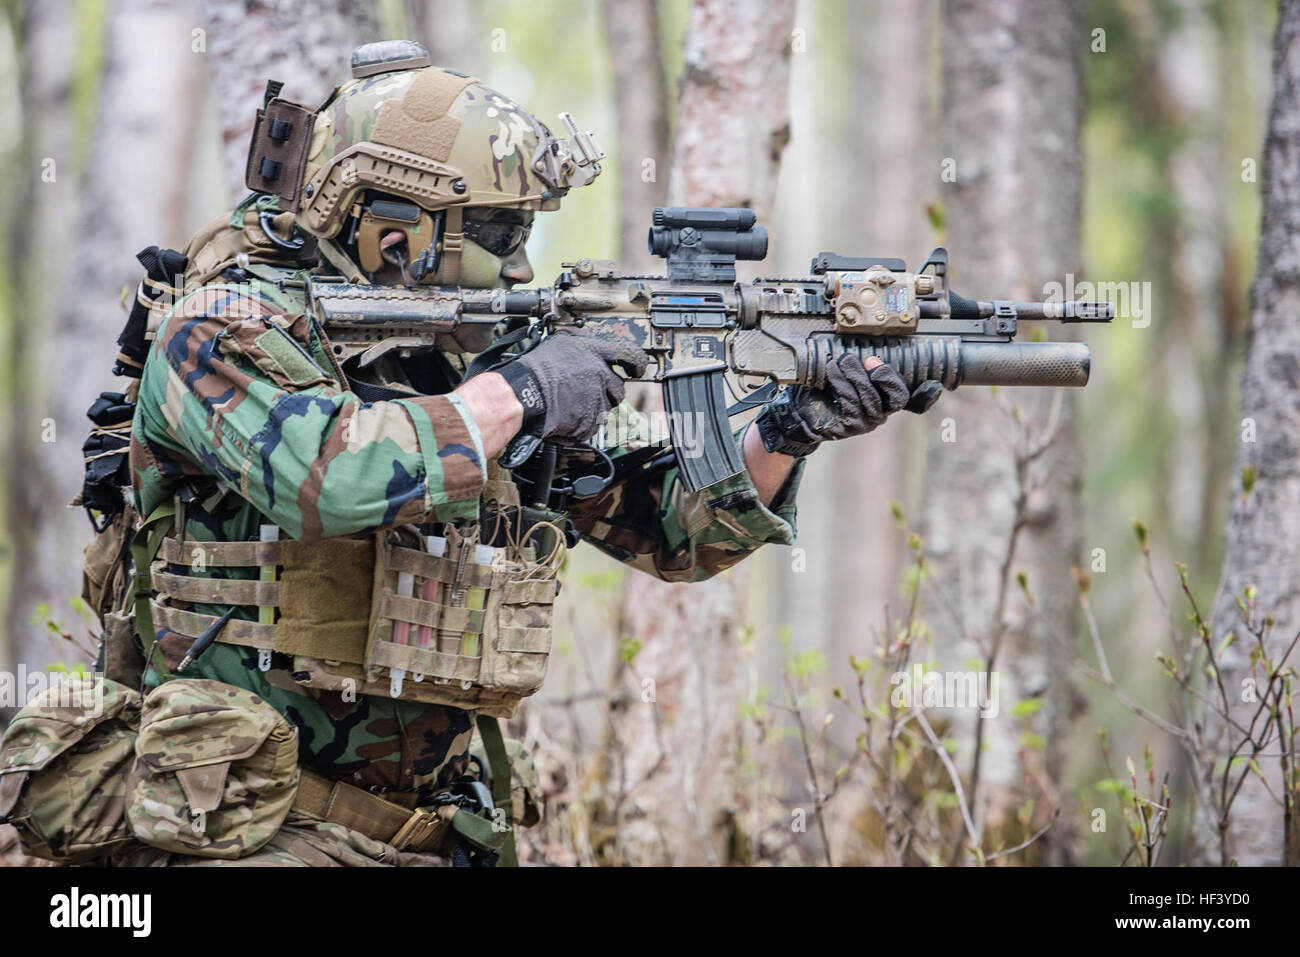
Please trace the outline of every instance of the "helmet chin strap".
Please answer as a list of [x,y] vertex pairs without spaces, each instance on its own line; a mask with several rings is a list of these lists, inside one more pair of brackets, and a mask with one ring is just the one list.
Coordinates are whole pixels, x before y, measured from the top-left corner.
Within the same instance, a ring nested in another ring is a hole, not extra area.
[[455,286],[459,278],[460,262],[464,239],[463,228],[463,206],[456,205],[446,208],[442,237],[441,265],[442,285]]
[[358,265],[353,261],[334,239],[321,239],[318,244],[318,249],[327,261],[344,276],[347,282],[355,284],[366,284],[368,281]]

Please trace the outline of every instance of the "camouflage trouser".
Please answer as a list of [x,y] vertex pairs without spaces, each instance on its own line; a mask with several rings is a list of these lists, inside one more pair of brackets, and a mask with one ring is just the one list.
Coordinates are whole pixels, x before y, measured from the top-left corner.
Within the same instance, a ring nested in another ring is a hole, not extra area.
[[116,866],[168,867],[193,866],[292,866],[329,867],[448,866],[448,860],[432,854],[401,852],[385,843],[369,838],[357,831],[338,824],[327,823],[292,811],[285,823],[265,845],[248,856],[232,860],[218,859],[173,853],[138,842],[116,851],[106,863]]

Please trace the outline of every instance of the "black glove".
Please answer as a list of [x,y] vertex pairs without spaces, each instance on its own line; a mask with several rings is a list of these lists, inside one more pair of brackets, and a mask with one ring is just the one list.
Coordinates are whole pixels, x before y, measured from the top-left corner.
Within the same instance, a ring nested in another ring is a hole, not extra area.
[[902,409],[921,414],[934,404],[942,390],[942,384],[933,380],[924,382],[910,394],[902,377],[893,367],[883,363],[868,371],[860,357],[850,351],[827,364],[825,388],[816,390],[794,385],[767,404],[755,421],[766,451],[798,456],[810,454],[822,441],[842,439],[871,432],[883,423],[889,415]]
[[625,382],[613,371],[616,365],[633,377],[643,376],[650,359],[641,348],[630,343],[560,332],[551,336],[520,358],[497,370],[509,383],[524,408],[524,420],[521,433],[546,438],[585,440],[595,433],[607,413],[623,400]]

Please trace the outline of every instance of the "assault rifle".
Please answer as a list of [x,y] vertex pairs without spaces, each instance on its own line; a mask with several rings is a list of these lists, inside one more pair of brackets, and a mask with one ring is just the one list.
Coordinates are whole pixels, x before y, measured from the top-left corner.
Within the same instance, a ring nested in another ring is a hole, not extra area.
[[[822,386],[827,363],[847,351],[878,357],[898,370],[911,388],[934,379],[950,390],[962,385],[1085,386],[1090,374],[1090,351],[1082,342],[1015,342],[1018,321],[1107,322],[1114,316],[1110,303],[978,301],[963,298],[948,289],[948,251],[937,247],[914,273],[900,259],[817,254],[807,277],[736,282],[735,262],[764,259],[768,234],[748,208],[655,208],[648,239],[650,250],[667,261],[667,275],[624,275],[612,260],[581,259],[567,264],[553,286],[522,290],[348,284],[319,278],[309,281],[313,311],[340,355],[366,365],[393,349],[405,355],[432,348],[465,353],[466,342],[503,322],[506,332],[470,365],[470,374],[516,357],[557,329],[637,343],[653,358],[644,379],[662,383],[670,436],[686,488],[695,491],[743,470],[744,463],[729,426],[729,415],[767,400],[780,385]],[[549,499],[556,452],[533,436],[518,436],[502,455],[502,465],[516,470],[529,461],[540,504]],[[724,373],[769,380],[729,410],[724,395]],[[606,477],[569,490],[580,498],[601,490],[612,476]],[[696,434],[685,434],[689,416]]]

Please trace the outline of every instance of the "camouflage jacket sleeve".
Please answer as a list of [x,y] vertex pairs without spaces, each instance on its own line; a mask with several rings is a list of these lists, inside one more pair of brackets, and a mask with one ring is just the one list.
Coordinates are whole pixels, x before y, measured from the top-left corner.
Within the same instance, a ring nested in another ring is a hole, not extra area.
[[160,328],[141,380],[131,453],[132,471],[140,505],[145,514],[166,497],[176,478],[189,474],[211,474],[295,538],[306,540],[349,534],[405,522],[445,521],[475,517],[485,475],[482,440],[463,402],[456,396],[425,396],[369,403],[339,386],[343,375],[325,353],[319,333],[307,314],[287,312],[241,288],[207,286],[182,299]]
[[[806,460],[800,459],[769,507],[763,504],[747,470],[692,494],[687,492],[678,478],[679,470],[674,466],[654,468],[615,483],[599,495],[575,503],[567,512],[587,540],[622,562],[667,581],[684,582],[704,580],[732,566],[764,544],[793,544],[796,531],[796,495]],[[610,455],[613,460],[644,444],[645,418],[624,403],[610,418],[623,432],[624,442]],[[733,436],[740,442],[743,428]]]

